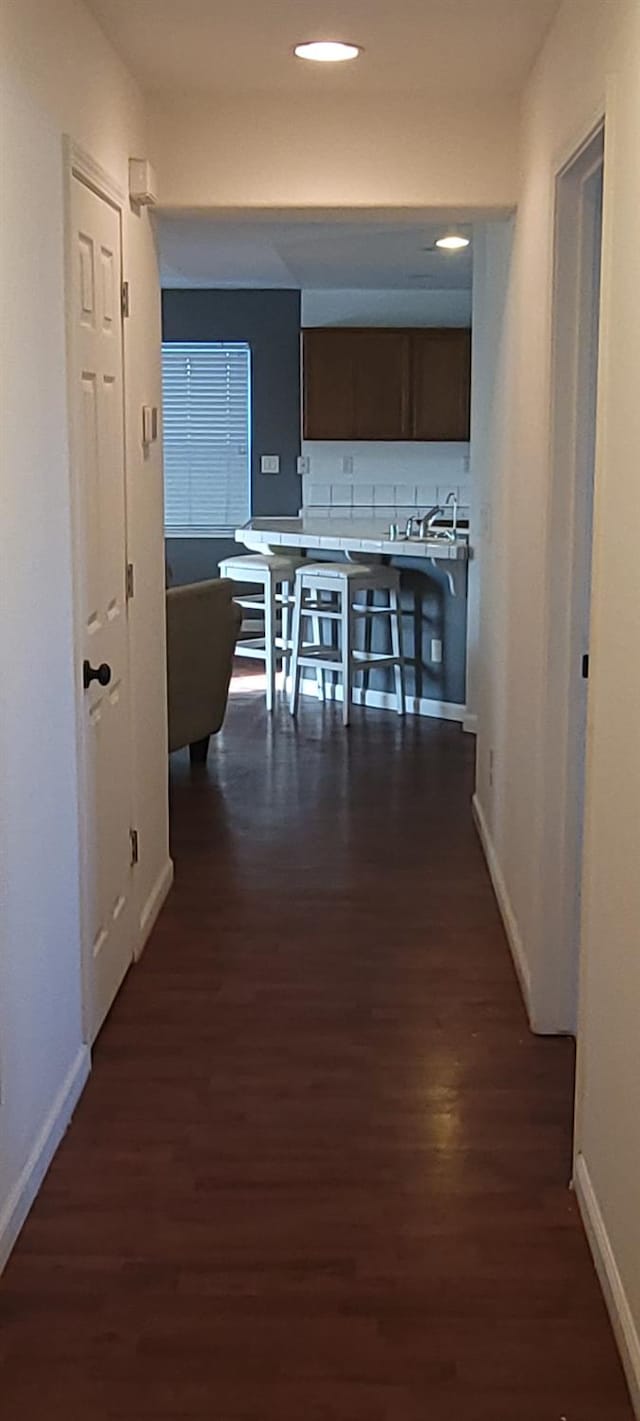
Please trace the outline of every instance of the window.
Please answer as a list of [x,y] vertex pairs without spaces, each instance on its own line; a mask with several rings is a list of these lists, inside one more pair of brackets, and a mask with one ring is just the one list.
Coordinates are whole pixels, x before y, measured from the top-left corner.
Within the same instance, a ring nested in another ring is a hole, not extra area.
[[251,417],[250,346],[237,342],[167,342],[162,345],[164,415],[165,531],[172,536],[204,536],[227,535],[250,518],[251,452]]

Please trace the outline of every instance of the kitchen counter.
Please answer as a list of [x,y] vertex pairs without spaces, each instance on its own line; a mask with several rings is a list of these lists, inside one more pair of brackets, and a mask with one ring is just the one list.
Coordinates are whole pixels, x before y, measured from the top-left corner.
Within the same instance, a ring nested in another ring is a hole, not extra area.
[[372,553],[401,558],[422,558],[446,561],[465,561],[472,555],[467,536],[460,532],[454,542],[436,538],[392,540],[389,536],[389,518],[384,519],[368,514],[361,518],[330,517],[325,514],[305,513],[296,518],[255,518],[235,531],[235,539],[254,551],[276,550],[283,547],[331,551]]

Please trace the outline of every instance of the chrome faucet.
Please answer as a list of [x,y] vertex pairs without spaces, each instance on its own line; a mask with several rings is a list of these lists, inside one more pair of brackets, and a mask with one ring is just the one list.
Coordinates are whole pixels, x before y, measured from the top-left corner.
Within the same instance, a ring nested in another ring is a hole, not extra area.
[[455,541],[457,534],[458,512],[458,499],[454,490],[451,490],[445,502],[445,508],[451,504],[453,505],[452,518],[452,536]]
[[435,505],[420,517],[418,524],[419,532],[419,536],[424,539],[427,533],[433,526],[438,516],[444,511],[440,505]]
[[405,538],[409,539],[416,533],[420,535],[421,520],[415,515],[411,515],[407,520],[405,530]]

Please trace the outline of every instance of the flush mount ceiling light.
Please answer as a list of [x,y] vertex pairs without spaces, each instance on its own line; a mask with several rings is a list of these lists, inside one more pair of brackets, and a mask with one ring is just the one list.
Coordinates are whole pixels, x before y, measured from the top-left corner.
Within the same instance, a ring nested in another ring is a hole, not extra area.
[[337,63],[356,59],[362,51],[360,46],[336,41],[311,41],[296,45],[294,52],[297,57],[303,59],[321,63]]
[[470,239],[458,233],[449,233],[437,239],[435,244],[437,248],[449,251],[456,251],[464,249],[470,245]]

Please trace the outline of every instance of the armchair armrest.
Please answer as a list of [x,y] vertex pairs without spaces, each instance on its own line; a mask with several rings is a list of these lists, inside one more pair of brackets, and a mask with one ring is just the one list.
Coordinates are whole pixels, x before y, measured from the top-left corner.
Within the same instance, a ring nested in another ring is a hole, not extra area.
[[242,620],[240,610],[232,600],[233,584],[224,578],[168,589],[166,596],[169,735],[169,751],[206,740],[221,728],[225,714],[235,646]]

